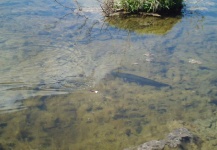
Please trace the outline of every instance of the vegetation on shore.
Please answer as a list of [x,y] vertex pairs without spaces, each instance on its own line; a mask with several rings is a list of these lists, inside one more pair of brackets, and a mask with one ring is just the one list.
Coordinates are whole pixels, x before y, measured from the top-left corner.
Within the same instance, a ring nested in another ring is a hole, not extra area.
[[102,6],[102,8],[106,16],[111,16],[115,13],[119,12],[132,13],[142,13],[140,12],[149,13],[153,13],[166,14],[164,13],[171,14],[180,14],[183,7],[183,0],[105,0]]

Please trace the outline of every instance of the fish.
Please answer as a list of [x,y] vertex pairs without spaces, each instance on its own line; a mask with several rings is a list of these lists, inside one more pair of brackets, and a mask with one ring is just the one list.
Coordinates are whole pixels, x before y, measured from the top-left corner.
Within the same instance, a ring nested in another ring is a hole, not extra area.
[[164,87],[172,87],[168,84],[167,84],[156,81],[140,76],[139,76],[132,74],[119,72],[113,71],[112,70],[111,74],[113,77],[122,79],[124,82],[131,83],[135,83],[141,86],[151,86],[159,88]]

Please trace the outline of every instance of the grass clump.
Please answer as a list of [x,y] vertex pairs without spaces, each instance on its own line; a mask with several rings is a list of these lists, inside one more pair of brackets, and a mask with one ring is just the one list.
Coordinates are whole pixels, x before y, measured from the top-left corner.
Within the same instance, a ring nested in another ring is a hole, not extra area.
[[183,8],[183,0],[106,0],[105,4],[108,4],[109,2],[110,6],[109,9],[112,10],[116,11],[117,10],[122,10],[131,13],[145,12],[150,13],[181,13],[181,9]]

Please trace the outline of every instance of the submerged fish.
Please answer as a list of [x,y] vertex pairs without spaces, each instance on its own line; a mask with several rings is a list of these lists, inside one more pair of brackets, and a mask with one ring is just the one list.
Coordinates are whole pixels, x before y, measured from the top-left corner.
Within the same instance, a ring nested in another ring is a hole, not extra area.
[[161,87],[165,87],[170,86],[170,85],[163,83],[159,82],[143,77],[131,74],[118,72],[112,71],[111,74],[112,76],[117,77],[123,79],[124,82],[133,83],[135,83],[139,85],[144,86],[149,85],[147,86]]

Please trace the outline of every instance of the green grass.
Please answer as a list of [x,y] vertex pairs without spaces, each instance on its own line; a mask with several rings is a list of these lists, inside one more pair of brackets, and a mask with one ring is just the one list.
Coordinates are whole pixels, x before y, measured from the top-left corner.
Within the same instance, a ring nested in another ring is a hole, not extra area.
[[181,12],[181,10],[183,6],[183,0],[114,0],[114,8],[123,9],[128,12],[134,13],[139,12],[157,13],[171,12],[175,12],[177,13]]

